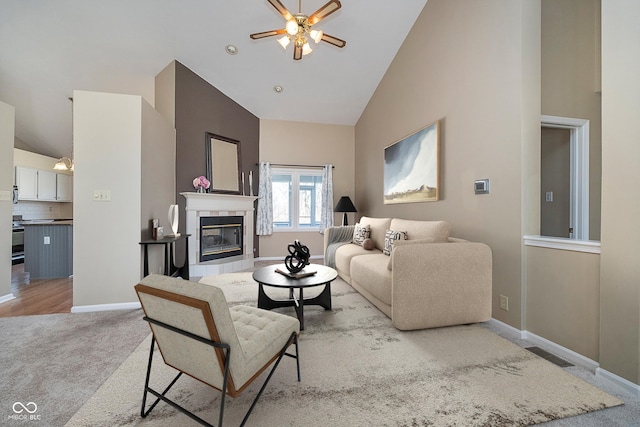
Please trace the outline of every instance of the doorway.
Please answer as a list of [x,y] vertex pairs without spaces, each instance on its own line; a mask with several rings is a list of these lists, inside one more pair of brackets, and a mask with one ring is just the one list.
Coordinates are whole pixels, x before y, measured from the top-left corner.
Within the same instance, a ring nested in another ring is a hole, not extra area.
[[544,236],[566,238],[582,240],[589,240],[589,120],[552,116],[541,116],[541,189],[540,234]]

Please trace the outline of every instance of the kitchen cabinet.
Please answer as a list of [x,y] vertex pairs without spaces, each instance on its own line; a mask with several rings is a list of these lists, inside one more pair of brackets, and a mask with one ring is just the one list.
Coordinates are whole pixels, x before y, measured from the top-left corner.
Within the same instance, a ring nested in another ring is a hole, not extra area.
[[16,166],[16,184],[18,187],[18,200],[37,200],[38,190],[38,179],[37,181],[38,170],[34,168]]
[[56,173],[51,171],[38,170],[37,180],[38,182],[38,190],[37,199],[45,201],[57,201],[57,180]]
[[72,190],[73,180],[71,175],[56,173],[57,183],[57,201],[62,202],[72,202]]
[[44,170],[21,166],[15,166],[15,179],[18,190],[18,200],[51,201],[68,202],[72,202],[72,176],[70,175]]
[[31,278],[62,278],[71,276],[73,272],[73,221],[58,221],[54,222],[46,222],[24,223],[24,271],[29,273]]

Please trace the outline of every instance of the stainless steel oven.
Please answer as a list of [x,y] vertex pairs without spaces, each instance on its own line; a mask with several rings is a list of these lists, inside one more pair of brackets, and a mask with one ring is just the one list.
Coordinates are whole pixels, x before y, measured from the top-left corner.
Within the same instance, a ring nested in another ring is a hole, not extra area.
[[12,264],[16,264],[20,263],[24,261],[24,227],[18,222],[23,218],[19,217],[18,219],[15,215],[13,219],[12,236]]

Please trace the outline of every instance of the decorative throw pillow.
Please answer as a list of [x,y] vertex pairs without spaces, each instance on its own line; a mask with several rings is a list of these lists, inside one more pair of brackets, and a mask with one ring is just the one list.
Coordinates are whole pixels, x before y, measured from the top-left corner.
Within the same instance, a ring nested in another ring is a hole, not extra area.
[[386,230],[385,237],[383,253],[386,255],[390,255],[393,249],[393,245],[396,240],[407,240],[407,232],[401,231]]
[[357,223],[354,228],[353,240],[351,241],[355,244],[362,246],[365,239],[370,237],[370,225],[361,225]]
[[373,250],[375,247],[375,243],[371,238],[367,238],[363,241],[362,245],[365,250]]

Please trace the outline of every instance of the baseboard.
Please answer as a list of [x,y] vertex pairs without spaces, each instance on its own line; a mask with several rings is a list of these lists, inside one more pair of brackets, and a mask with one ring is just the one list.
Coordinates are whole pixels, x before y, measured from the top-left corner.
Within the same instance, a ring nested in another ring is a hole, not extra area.
[[105,311],[128,310],[137,309],[141,308],[141,304],[138,302],[133,302],[129,303],[123,303],[105,304],[91,305],[77,306],[73,306],[70,313],[79,313],[96,312]]
[[16,298],[12,293],[0,297],[0,304],[7,302]]
[[610,381],[615,383],[640,398],[640,385],[634,383],[608,371],[601,368],[597,368],[595,374],[600,377],[607,379]]
[[494,318],[492,318],[486,323],[488,323],[500,330],[504,333],[514,338],[524,339],[524,332],[520,330]]

